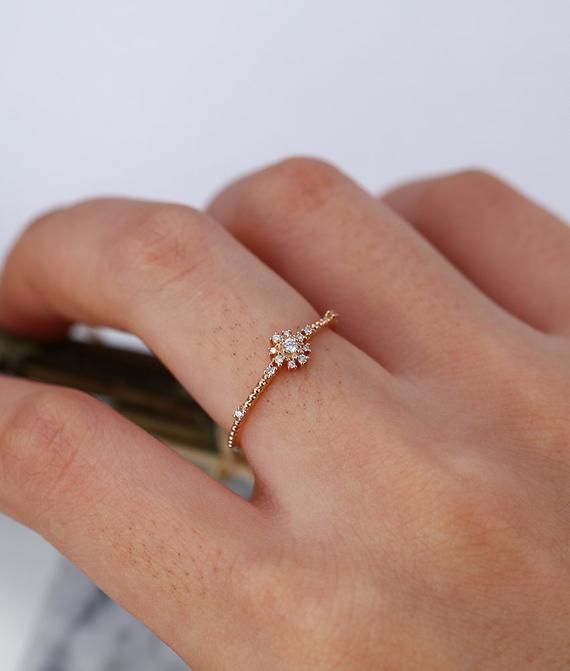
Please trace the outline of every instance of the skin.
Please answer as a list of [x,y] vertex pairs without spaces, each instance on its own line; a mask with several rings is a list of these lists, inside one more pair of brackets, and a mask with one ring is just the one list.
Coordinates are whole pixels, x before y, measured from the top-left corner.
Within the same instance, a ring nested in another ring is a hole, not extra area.
[[566,669],[570,661],[570,230],[558,219],[488,173],[469,172],[408,184],[377,200],[327,163],[298,157],[243,178],[218,195],[206,214],[178,205],[108,199],[90,201],[45,215],[27,229],[7,260],[0,287],[0,325],[14,332],[41,337],[60,335],[75,321],[126,329],[141,337],[221,426],[228,428],[234,411],[267,365],[267,339],[274,331],[305,324],[330,307],[340,312],[339,326],[316,336],[310,364],[301,371],[283,373],[263,396],[245,426],[240,440],[257,477],[252,501],[241,500],[96,400],[75,392],[0,377],[0,509],[44,535],[107,592],[170,644],[196,671],[229,669],[394,670]]

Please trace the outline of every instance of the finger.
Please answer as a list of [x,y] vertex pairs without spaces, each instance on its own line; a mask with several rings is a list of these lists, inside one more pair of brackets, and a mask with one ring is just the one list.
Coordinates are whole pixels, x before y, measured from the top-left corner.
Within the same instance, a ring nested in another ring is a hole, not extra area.
[[[239,603],[238,595],[232,593],[231,571],[247,569],[241,563],[247,549],[243,539],[263,528],[255,508],[219,485],[195,467],[102,404],[81,393],[0,377],[0,510],[38,531],[90,576],[106,592],[133,613],[182,654],[199,654],[212,632],[214,614],[218,627],[234,625],[239,616],[233,605]],[[184,641],[188,649],[180,650],[179,641]],[[169,608],[154,607],[168,602]]]
[[236,236],[316,305],[335,304],[344,317],[338,330],[392,371],[411,371],[439,369],[464,358],[467,348],[473,346],[473,334],[479,332],[483,325],[495,324],[504,316],[455,269],[403,220],[332,167],[311,159],[293,159],[243,179],[227,189],[214,200],[209,210]]
[[[160,357],[218,423],[227,428],[231,424],[234,410],[244,401],[269,363],[269,338],[273,332],[312,322],[317,315],[308,302],[232,237],[216,222],[188,208],[121,200],[92,201],[51,215],[33,224],[18,243],[7,263],[0,290],[1,322],[12,328],[41,334],[48,328],[60,330],[62,320],[111,325],[137,334]],[[358,358],[369,359],[330,330],[318,335],[313,364],[298,375],[287,373],[287,382],[273,383],[258,402],[254,416],[246,422],[240,439],[258,473],[275,473],[274,485],[286,491],[287,476],[303,468],[305,424],[323,421],[320,413],[329,413],[339,378],[349,385],[350,371],[358,368]]]
[[518,317],[540,330],[570,332],[570,230],[560,219],[532,202],[500,180],[484,172],[470,171],[444,177],[415,182],[394,190],[384,197],[385,202],[408,220],[458,268],[496,302]]

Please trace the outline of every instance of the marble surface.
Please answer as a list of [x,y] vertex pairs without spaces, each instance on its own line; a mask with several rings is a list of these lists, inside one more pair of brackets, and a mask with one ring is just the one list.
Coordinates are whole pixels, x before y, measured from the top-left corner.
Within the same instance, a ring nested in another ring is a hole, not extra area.
[[5,516],[0,515],[0,671],[20,671],[22,658],[29,647],[31,638],[36,626],[41,608],[45,602],[50,591],[59,565],[60,554],[38,535]]

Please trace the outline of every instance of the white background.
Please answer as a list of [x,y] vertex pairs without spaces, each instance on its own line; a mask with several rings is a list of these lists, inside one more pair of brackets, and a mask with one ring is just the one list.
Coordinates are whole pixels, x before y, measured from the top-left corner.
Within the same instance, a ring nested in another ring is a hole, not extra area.
[[[334,161],[368,187],[378,191],[408,176],[478,165],[498,171],[566,216],[570,214],[570,6],[567,0],[463,0],[373,0],[199,1],[100,0],[0,1],[0,255],[29,218],[38,210],[93,194],[118,193],[204,204],[211,192],[238,173],[292,154],[314,154]],[[0,670],[15,671],[53,568],[55,555],[39,538],[0,517]]]

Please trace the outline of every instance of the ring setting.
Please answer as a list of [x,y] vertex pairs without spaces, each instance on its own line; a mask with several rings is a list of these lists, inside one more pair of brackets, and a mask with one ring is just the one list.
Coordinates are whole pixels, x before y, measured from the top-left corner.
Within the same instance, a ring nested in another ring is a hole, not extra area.
[[228,438],[227,446],[230,450],[239,451],[237,443],[237,435],[251,407],[280,370],[292,371],[300,369],[309,363],[311,356],[311,339],[321,329],[328,326],[338,318],[338,314],[332,310],[328,310],[321,318],[301,328],[276,332],[270,337],[270,344],[269,348],[270,362],[257,384],[242,405],[234,411],[232,426]]
[[278,367],[286,365],[289,370],[295,369],[299,365],[304,366],[309,360],[310,354],[310,346],[308,339],[312,333],[312,328],[308,325],[303,330],[299,330],[294,334],[289,330],[273,334],[269,351],[272,361],[270,368]]

